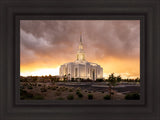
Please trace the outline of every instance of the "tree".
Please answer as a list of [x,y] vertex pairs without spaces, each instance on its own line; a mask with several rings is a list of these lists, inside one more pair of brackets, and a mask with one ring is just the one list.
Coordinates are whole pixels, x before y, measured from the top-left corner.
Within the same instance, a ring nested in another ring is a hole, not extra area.
[[60,78],[58,77],[56,77],[56,81],[59,82],[60,80]]
[[74,82],[74,78],[71,78],[71,81]]
[[52,77],[49,73],[49,77],[51,80]]
[[64,82],[65,82],[67,78],[66,77],[66,73],[64,76]]
[[53,76],[51,79],[51,83],[54,84],[54,81],[55,83]]
[[135,80],[135,82],[140,82],[140,79],[137,77]]
[[68,79],[70,81],[71,81],[70,78],[70,74],[69,72],[67,80]]
[[39,77],[36,76],[35,77],[34,76],[32,80],[34,81],[32,82],[37,82],[37,78]]
[[117,81],[115,75],[114,77],[114,73],[111,73],[111,76],[110,74],[108,79],[109,85],[109,94],[111,98],[112,90],[112,86],[115,86]]
[[109,82],[109,94],[111,98],[112,92],[114,94],[112,91],[112,87],[116,85],[116,83],[121,81],[122,79],[120,75],[116,77],[115,78],[114,73],[111,73],[111,75],[109,75],[109,77],[107,81]]
[[120,75],[118,76],[117,77],[117,82],[121,82],[122,79]]

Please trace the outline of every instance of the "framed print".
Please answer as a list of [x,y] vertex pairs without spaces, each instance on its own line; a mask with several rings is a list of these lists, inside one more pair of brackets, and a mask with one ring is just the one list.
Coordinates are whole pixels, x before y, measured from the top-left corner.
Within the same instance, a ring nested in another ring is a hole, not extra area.
[[[80,16],[68,16],[64,17],[50,16],[44,18],[40,20],[35,16],[30,17],[20,16],[16,16],[16,27],[17,31],[16,36],[20,36],[16,40],[20,47],[20,70],[18,66],[17,74],[20,74],[20,79],[16,80],[16,91],[17,94],[16,99],[16,104],[38,104],[35,100],[39,100],[42,104],[46,103],[54,105],[55,101],[59,103],[66,104],[101,104],[114,104],[112,105],[125,104],[144,104],[144,95],[143,76],[140,81],[140,43],[144,42],[143,37],[140,33],[143,34],[143,27],[144,21],[143,17],[135,18],[136,17],[130,18],[124,16],[124,20],[118,18],[112,21],[111,16],[101,16],[97,20],[93,20],[99,16],[86,17],[89,19],[85,19]],[[117,40],[112,40],[114,39],[112,34],[117,34]],[[123,25],[123,32],[119,31]],[[144,57],[144,53],[141,56],[142,61]],[[143,66],[145,62],[141,62],[141,66]],[[96,38],[93,33],[97,33]],[[144,46],[141,46],[141,50],[143,50]],[[141,70],[141,77],[143,73],[143,70]],[[78,40],[75,39],[78,35]],[[97,64],[93,61],[99,62]],[[134,48],[128,47],[129,45]],[[38,32],[39,36],[36,36]],[[123,35],[123,38],[119,37]],[[119,69],[118,66],[122,66]]]
[[160,119],[159,110],[160,106],[159,89],[159,37],[159,18],[160,20],[159,9],[160,5],[159,1],[131,1],[107,1],[46,1],[41,0],[37,1],[1,1],[0,5],[1,9],[0,17],[1,27],[0,35],[1,49],[1,70],[0,111],[0,119],[13,120],[28,119],[26,120],[47,119],[82,119],[86,120],[91,119],[97,119],[101,120],[110,119],[138,120],[147,119],[156,120]]

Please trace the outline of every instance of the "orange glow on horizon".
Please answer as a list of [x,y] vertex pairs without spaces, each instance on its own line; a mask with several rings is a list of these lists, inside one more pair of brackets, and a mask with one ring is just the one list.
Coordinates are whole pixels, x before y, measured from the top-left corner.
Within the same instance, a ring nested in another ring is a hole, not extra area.
[[[104,78],[108,78],[108,77],[111,73],[115,73],[116,76],[120,75],[123,78],[140,78],[140,74],[139,76],[140,70],[140,64],[138,59],[124,59],[124,60],[116,58],[107,58],[103,60],[91,60],[93,61],[88,60],[88,62],[93,62],[98,64],[102,66],[103,68],[103,76]],[[67,60],[67,61],[60,64],[56,66],[57,65],[54,65],[50,62],[49,61],[48,65],[42,63],[38,63],[32,64],[25,66],[27,65],[21,65],[20,71],[22,77],[23,76],[38,76],[53,75],[59,75],[59,69],[60,65],[65,63],[69,61],[69,60]],[[74,61],[75,60],[70,60],[70,61]]]
[[54,76],[59,75],[59,66],[56,68],[41,68],[33,70],[27,71],[29,70],[27,70],[23,72],[21,70],[21,76],[43,76],[48,75],[46,76],[50,75]]

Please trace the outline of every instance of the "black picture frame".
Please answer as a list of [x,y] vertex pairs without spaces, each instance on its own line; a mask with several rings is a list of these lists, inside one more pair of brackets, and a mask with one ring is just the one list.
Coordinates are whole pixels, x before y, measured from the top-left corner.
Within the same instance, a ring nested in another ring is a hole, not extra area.
[[[110,0],[106,1],[102,0],[92,0],[94,1],[86,0],[77,1],[69,0],[65,1],[61,0],[60,1],[56,0],[34,0],[30,1],[20,0],[1,0],[0,3],[0,120],[19,120],[23,119],[30,120],[48,120],[52,119],[67,120],[65,119],[73,120],[77,119],[78,120],[84,119],[85,120],[95,119],[96,120],[122,120],[140,120],[144,119],[153,120],[160,120],[160,91],[159,87],[160,83],[159,79],[160,79],[159,73],[160,71],[160,48],[159,36],[160,26],[159,22],[160,20],[160,0],[136,0],[132,1],[128,0]],[[141,58],[140,56],[141,78],[142,78],[141,85],[141,89],[142,97],[140,101],[120,101],[122,102],[113,101],[105,103],[101,101],[91,102],[68,102],[64,101],[58,102],[44,101],[46,102],[38,101],[26,101],[22,102],[18,100],[19,94],[18,90],[19,86],[18,82],[19,78],[19,67],[20,63],[19,59],[20,57],[19,50],[20,52],[19,37],[19,20],[23,19],[91,19],[129,19],[136,19],[141,20],[141,46],[140,50]]]

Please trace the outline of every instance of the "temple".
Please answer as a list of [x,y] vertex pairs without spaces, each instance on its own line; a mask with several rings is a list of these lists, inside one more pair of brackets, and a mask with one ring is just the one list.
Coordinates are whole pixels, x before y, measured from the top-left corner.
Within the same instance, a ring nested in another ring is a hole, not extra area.
[[69,80],[73,80],[77,79],[80,80],[78,79],[89,80],[87,79],[91,80],[96,81],[96,79],[102,79],[103,77],[103,68],[99,65],[95,63],[93,63],[86,61],[85,57],[85,53],[83,47],[82,39],[82,35],[80,35],[80,39],[79,48],[77,52],[76,60],[73,62],[66,63],[60,66],[59,75],[60,73],[61,78],[62,78],[66,77],[68,81]]

